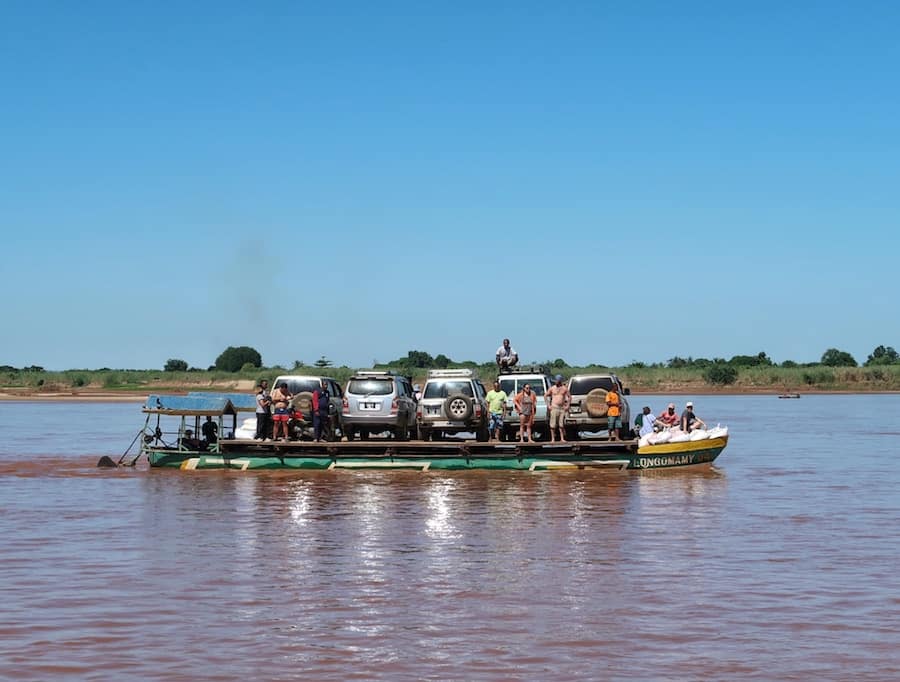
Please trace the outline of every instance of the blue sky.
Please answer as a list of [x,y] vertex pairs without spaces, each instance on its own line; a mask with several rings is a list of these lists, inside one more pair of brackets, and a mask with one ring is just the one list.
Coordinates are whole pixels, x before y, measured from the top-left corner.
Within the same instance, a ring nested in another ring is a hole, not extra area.
[[900,346],[900,317],[895,313],[900,133],[898,6],[892,3],[437,2],[223,3],[7,2],[0,5],[0,222],[4,245],[0,275],[5,299],[0,364],[71,368],[159,368],[171,357],[206,368],[227,345],[253,345],[269,366],[320,357],[357,367],[397,358],[413,348],[460,359],[488,360],[506,335],[527,362],[561,357],[573,364],[663,361],[675,355],[713,357],[766,352],[776,360],[813,361],[829,346],[849,351],[861,362],[877,344]]

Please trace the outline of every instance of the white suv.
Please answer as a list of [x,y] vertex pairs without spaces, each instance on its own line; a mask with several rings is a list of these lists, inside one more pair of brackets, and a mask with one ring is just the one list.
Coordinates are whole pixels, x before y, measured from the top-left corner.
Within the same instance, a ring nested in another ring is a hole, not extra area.
[[467,369],[429,370],[417,411],[417,431],[420,440],[435,439],[449,433],[474,432],[478,441],[487,441],[489,436],[488,427],[488,413],[484,386],[471,370]]
[[507,392],[507,417],[505,421],[503,437],[510,441],[515,440],[519,427],[519,417],[514,406],[514,400],[517,393],[521,391],[525,384],[529,384],[536,396],[535,415],[533,427],[534,439],[539,440],[545,438],[549,432],[549,419],[545,396],[547,389],[552,385],[552,380],[547,374],[530,369],[522,369],[514,368],[498,376],[501,390]]

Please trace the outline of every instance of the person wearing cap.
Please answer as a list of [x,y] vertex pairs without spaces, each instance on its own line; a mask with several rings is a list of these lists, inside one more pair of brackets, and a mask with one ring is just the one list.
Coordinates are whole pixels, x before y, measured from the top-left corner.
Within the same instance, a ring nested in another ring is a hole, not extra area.
[[608,429],[608,436],[610,441],[618,441],[620,438],[620,431],[622,427],[621,414],[621,400],[618,391],[618,387],[614,381],[606,396]]
[[657,425],[662,428],[671,428],[677,426],[679,422],[679,417],[676,411],[675,404],[670,402],[667,407],[659,416],[656,421]]
[[546,392],[545,400],[548,406],[549,414],[549,423],[551,442],[556,442],[556,434],[558,429],[559,439],[560,442],[566,442],[565,435],[565,419],[570,405],[571,397],[569,390],[564,384],[562,375],[558,374],[554,378],[554,384]]
[[643,436],[648,435],[654,432],[654,428],[657,418],[653,415],[649,406],[644,406],[640,415],[639,413],[635,419],[635,424],[638,428],[638,432],[639,436]]
[[681,427],[683,432],[689,433],[693,430],[702,429],[706,428],[706,424],[693,413],[693,403],[688,401],[681,416]]

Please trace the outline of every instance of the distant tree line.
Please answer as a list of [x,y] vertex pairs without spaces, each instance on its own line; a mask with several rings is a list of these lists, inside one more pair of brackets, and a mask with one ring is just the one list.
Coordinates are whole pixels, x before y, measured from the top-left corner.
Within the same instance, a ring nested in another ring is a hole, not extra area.
[[[778,365],[763,351],[753,355],[736,355],[728,359],[715,357],[711,359],[675,356],[664,362],[650,363],[634,361],[627,365],[626,369],[679,369],[686,368],[703,370],[705,380],[716,385],[734,383],[740,370],[758,367],[806,368],[811,367],[859,367],[856,359],[848,352],[835,348],[827,348],[818,362],[802,363],[786,360]],[[372,362],[375,367],[397,370],[407,374],[415,374],[430,368],[444,369],[453,367],[479,369],[490,371],[494,366],[493,359],[480,363],[469,360],[455,361],[443,353],[433,356],[427,352],[419,350],[409,350],[407,355],[385,363]],[[208,367],[207,371],[239,372],[263,367],[261,354],[250,346],[228,346],[216,359],[214,364]],[[875,366],[900,365],[900,354],[891,346],[878,345],[868,356],[863,366],[868,367]],[[204,371],[196,367],[190,367],[184,359],[169,358],[162,369],[167,372]],[[538,363],[547,369],[563,372],[574,367],[561,358]],[[25,372],[45,372],[44,368],[36,365],[19,368],[2,364],[0,371],[8,373]],[[333,363],[323,355],[312,364],[320,370],[332,367]],[[294,370],[307,366],[298,360],[294,364]],[[600,368],[608,367],[600,364],[593,364],[589,367]]]

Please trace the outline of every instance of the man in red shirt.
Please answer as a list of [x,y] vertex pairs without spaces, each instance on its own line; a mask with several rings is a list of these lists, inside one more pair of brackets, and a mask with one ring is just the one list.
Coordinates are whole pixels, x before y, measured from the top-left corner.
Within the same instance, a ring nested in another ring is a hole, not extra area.
[[679,421],[679,416],[676,412],[674,403],[669,403],[668,407],[659,416],[656,421],[658,425],[664,428],[670,428],[678,425]]

